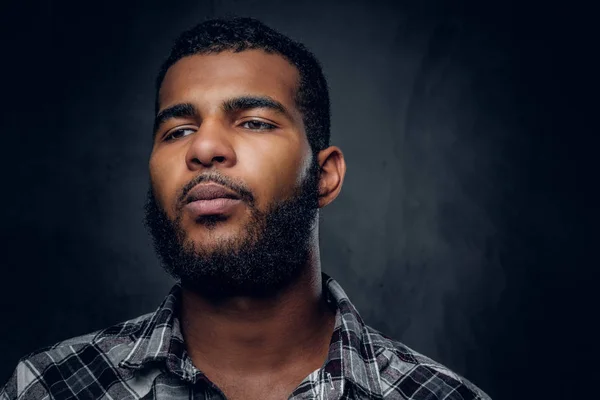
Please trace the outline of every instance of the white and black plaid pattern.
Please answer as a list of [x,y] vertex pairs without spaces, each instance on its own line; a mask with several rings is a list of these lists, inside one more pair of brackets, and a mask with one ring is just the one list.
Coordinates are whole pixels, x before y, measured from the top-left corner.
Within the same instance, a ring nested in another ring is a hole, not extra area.
[[[185,349],[177,313],[181,292],[180,286],[176,284],[156,312],[128,321],[98,332],[67,340],[33,353],[20,360],[12,377],[0,392],[0,400],[20,399],[169,399],[224,400],[225,396],[203,373],[194,367]],[[468,381],[428,358],[366,326],[338,283],[323,273],[325,293],[329,302],[337,306],[336,322],[327,359],[323,367],[306,377],[290,396],[290,400],[309,399],[404,399],[423,400],[444,399],[448,400],[489,399],[487,395]]]

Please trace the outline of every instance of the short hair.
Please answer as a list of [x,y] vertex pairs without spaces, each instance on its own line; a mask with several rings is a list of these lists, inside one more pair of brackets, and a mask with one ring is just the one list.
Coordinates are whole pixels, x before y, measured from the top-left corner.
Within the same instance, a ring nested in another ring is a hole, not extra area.
[[158,97],[161,86],[168,69],[183,57],[199,54],[212,54],[226,51],[241,52],[247,50],[259,49],[271,54],[277,54],[281,56],[297,68],[300,77],[295,98],[295,102],[303,116],[303,120],[308,140],[312,150],[315,154],[329,146],[330,140],[330,103],[327,83],[320,64],[316,57],[303,45],[269,27],[256,19],[245,17],[211,19],[205,21],[182,33],[176,40],[166,61],[162,64],[156,82],[156,89],[155,108],[158,113]]

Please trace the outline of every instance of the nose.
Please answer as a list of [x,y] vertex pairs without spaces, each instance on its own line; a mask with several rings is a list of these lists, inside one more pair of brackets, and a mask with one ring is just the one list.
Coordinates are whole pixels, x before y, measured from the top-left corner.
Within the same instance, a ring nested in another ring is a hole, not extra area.
[[190,170],[196,170],[204,168],[209,168],[214,166],[229,167],[233,166],[236,162],[236,155],[226,127],[218,121],[208,119],[203,121],[201,125],[194,134],[186,154],[186,164]]

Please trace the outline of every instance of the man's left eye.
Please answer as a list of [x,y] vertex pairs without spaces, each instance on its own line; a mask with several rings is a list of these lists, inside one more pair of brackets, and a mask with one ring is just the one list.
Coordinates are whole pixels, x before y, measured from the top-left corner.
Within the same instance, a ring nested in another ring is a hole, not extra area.
[[256,130],[269,130],[277,128],[273,125],[262,121],[254,120],[249,120],[251,121],[246,121],[241,124],[242,127],[247,129]]

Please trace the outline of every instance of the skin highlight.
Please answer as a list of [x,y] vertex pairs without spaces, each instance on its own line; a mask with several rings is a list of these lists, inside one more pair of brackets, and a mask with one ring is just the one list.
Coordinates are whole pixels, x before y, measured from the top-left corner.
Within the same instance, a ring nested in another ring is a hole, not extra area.
[[[178,219],[186,238],[197,250],[210,251],[224,242],[234,243],[246,234],[246,225],[253,221],[252,206],[259,212],[267,213],[272,205],[288,201],[310,172],[313,162],[318,166],[318,209],[334,201],[341,189],[346,168],[341,150],[333,145],[315,154],[308,142],[301,114],[294,101],[299,79],[297,69],[282,57],[259,50],[247,50],[237,53],[225,51],[219,53],[184,57],[169,68],[160,89],[158,115],[149,165],[153,195],[168,219],[174,221]],[[188,351],[195,366],[206,374],[229,398],[261,399],[284,398],[311,372],[321,367],[327,356],[335,314],[323,300],[318,239],[318,218],[315,219],[308,241],[308,256],[300,274],[289,284],[265,298],[245,295],[214,298],[182,282],[183,292],[181,311],[182,329]],[[183,188],[201,174],[216,172],[235,184],[249,197],[213,223],[202,223],[180,206]]]

